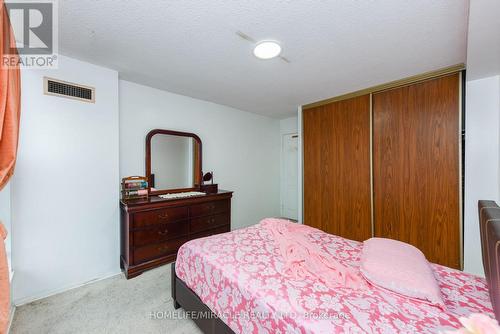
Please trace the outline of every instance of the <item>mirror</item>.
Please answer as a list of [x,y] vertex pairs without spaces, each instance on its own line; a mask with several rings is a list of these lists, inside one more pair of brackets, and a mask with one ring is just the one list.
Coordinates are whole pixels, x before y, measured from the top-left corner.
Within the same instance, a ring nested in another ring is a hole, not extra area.
[[153,194],[158,194],[170,192],[191,190],[199,188],[201,176],[201,140],[195,134],[166,130],[161,130],[157,129],[150,132],[146,139],[146,176],[148,177],[149,185]]

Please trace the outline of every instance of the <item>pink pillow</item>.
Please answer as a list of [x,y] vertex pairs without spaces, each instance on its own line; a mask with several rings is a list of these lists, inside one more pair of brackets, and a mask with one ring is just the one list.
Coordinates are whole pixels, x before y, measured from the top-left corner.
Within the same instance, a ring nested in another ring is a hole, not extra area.
[[364,241],[361,257],[361,273],[369,282],[377,287],[393,292],[397,294],[438,306],[444,310],[445,306],[441,296],[439,288],[431,268],[423,253],[415,247],[406,243],[390,239],[380,238],[372,238]]

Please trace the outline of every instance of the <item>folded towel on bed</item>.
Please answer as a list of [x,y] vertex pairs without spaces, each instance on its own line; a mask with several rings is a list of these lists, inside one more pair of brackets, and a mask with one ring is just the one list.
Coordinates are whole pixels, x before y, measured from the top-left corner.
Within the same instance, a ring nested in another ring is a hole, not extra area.
[[325,251],[309,239],[309,234],[319,231],[318,230],[308,226],[282,219],[268,218],[261,221],[260,225],[269,231],[272,237],[277,244],[281,255],[284,259],[284,265],[283,274],[296,279],[304,279],[310,277],[317,279],[321,281],[330,288],[334,288],[343,287],[355,289],[363,289],[367,287],[366,282],[355,270],[340,263],[334,259]]

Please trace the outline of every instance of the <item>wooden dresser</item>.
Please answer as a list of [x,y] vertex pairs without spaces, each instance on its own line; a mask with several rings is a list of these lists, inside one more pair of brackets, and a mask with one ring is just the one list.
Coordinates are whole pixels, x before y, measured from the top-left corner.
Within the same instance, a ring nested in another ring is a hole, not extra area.
[[175,260],[177,252],[181,245],[190,240],[230,231],[231,213],[231,204],[232,192],[220,190],[216,193],[197,197],[165,200],[157,196],[152,196],[147,199],[127,200],[121,200],[121,249],[120,264],[127,278],[135,277],[145,271],[173,261]]

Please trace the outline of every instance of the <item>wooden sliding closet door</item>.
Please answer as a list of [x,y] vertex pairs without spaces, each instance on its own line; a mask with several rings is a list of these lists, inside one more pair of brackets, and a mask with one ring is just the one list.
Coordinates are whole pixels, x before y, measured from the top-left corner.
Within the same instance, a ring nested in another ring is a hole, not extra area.
[[370,161],[370,97],[367,95],[308,109],[303,111],[304,171],[304,223],[332,234],[355,240],[364,240],[371,237]]
[[459,141],[460,137],[459,122],[459,92],[460,78],[459,73],[400,88],[393,89],[373,95],[374,139],[374,190],[375,236],[400,240],[409,243],[421,249],[429,261],[455,268],[461,268],[460,251],[461,234],[460,224]]

